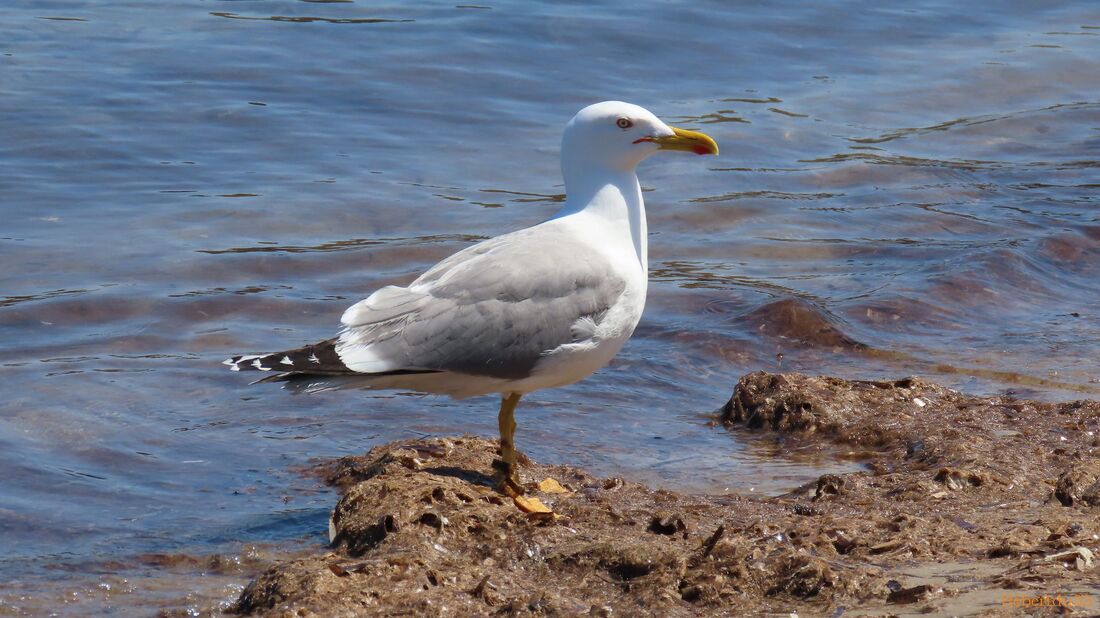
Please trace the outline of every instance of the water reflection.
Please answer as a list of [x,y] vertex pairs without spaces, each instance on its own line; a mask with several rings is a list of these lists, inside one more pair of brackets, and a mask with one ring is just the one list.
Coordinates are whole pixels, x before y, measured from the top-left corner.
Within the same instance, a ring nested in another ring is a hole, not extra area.
[[332,336],[344,307],[383,285],[407,283],[432,263],[476,241],[535,223],[556,211],[563,199],[557,152],[562,124],[585,103],[612,98],[639,102],[673,123],[707,125],[724,149],[709,169],[688,157],[666,157],[641,169],[649,212],[651,284],[643,323],[616,361],[587,382],[533,395],[519,437],[532,457],[696,491],[783,491],[851,461],[803,456],[790,444],[773,448],[706,424],[742,373],[763,368],[884,379],[917,374],[972,392],[1059,399],[1096,395],[1100,385],[1100,220],[1095,212],[1100,128],[1100,26],[1090,3],[915,3],[905,11],[861,1],[843,11],[819,4],[631,3],[446,5],[383,7],[358,2],[278,0],[217,5],[233,11],[192,11],[177,3],[82,2],[79,10],[45,16],[39,2],[6,2],[7,29],[0,45],[6,89],[0,100],[3,289],[0,304],[0,370],[7,388],[0,409],[0,467],[9,472],[0,499],[0,579],[10,581],[47,564],[175,551],[215,552],[252,533],[283,541],[322,531],[332,496],[294,471],[312,460],[362,451],[379,442],[420,434],[496,433],[491,400],[450,401],[401,393],[331,393],[305,398],[245,383],[218,364],[228,354],[266,351]]
[[334,24],[364,24],[387,23],[410,23],[416,20],[408,19],[368,18],[335,18],[311,16],[285,16],[281,15],[265,16],[246,16],[228,12],[209,12],[214,16],[228,19],[243,20],[255,20],[279,22],[306,23],[320,22]]
[[977,171],[981,169],[994,169],[1010,165],[1002,162],[952,159],[954,160],[942,160],[900,155],[883,155],[861,152],[841,153],[825,157],[801,160],[798,162],[809,163],[841,163],[853,161],[867,162],[871,164],[892,165],[911,167],[936,167],[960,169],[971,171]]
[[486,238],[482,236],[467,234],[440,234],[409,238],[405,237],[370,239],[353,239],[334,241],[307,246],[292,246],[282,245],[272,242],[264,245],[251,247],[238,247],[222,249],[198,249],[197,252],[215,255],[222,254],[257,253],[300,253],[345,251],[380,245],[412,245],[442,242],[461,242],[468,243],[477,242]]
[[88,289],[77,289],[67,290],[64,289],[60,290],[54,290],[42,293],[0,298],[0,307],[4,307],[14,305],[20,303],[37,301],[67,295],[72,295],[85,293],[91,291]]
[[679,124],[688,124],[692,123],[703,124],[710,124],[730,122],[747,123],[751,122],[743,117],[738,116],[736,110],[719,110],[715,112],[698,116],[675,116],[670,118],[670,121]]
[[842,196],[842,194],[824,193],[794,193],[778,191],[756,190],[751,191],[743,191],[727,193],[722,195],[699,197],[693,198],[689,201],[701,203],[733,201],[738,199],[755,198],[777,199],[792,200],[810,200],[834,198]]

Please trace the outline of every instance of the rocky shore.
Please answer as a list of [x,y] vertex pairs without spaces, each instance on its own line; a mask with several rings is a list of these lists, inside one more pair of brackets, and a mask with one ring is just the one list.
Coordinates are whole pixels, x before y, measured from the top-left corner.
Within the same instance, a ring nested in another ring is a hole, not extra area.
[[331,550],[279,563],[251,581],[231,610],[239,614],[268,616],[551,615],[638,616],[777,615],[815,616],[1093,614],[1100,612],[1100,571],[1093,566],[1100,541],[1100,404],[1094,400],[1051,404],[1000,397],[974,398],[917,378],[883,382],[758,372],[743,377],[717,419],[742,439],[773,440],[801,448],[846,449],[866,464],[865,470],[845,475],[828,475],[781,497],[684,495],[611,478],[596,478],[579,469],[525,461],[522,470],[529,492],[554,512],[535,512],[492,490],[488,473],[497,442],[475,437],[440,438],[392,443],[324,466],[321,473],[343,492],[331,518]]

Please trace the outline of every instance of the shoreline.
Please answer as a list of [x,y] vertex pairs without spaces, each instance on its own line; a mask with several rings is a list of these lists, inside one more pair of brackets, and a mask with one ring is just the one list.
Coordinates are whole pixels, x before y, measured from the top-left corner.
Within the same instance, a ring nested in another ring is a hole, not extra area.
[[[918,378],[890,381],[858,381],[758,372],[742,377],[718,420],[754,438],[850,449],[866,462],[866,470],[822,477],[782,496],[699,496],[649,488],[617,478],[598,479],[579,469],[526,462],[521,470],[534,495],[555,511],[554,516],[523,513],[511,500],[491,490],[488,471],[497,443],[472,436],[393,442],[324,466],[325,479],[344,494],[334,510],[332,549],[278,563],[250,582],[232,609],[246,615],[280,616],[366,612],[375,615],[559,614],[692,616],[750,612],[813,615],[1017,614],[1021,611],[1062,612],[1070,601],[1095,612],[1100,579],[1093,567],[1093,553],[1100,550],[1100,401],[1052,404],[1000,397],[971,397]],[[544,479],[555,479],[564,489],[537,486]]]

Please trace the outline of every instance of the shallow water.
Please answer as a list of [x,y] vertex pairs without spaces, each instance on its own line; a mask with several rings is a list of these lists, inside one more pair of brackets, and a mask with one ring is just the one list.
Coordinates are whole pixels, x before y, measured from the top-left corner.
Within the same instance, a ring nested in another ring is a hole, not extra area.
[[[293,0],[136,2],[14,0],[0,19],[0,374],[4,382],[0,416],[0,582],[35,581],[55,593],[67,585],[38,567],[163,552],[234,551],[235,544],[318,538],[334,498],[295,471],[306,464],[415,434],[495,433],[495,401],[341,392],[301,398],[226,371],[218,362],[233,353],[271,351],[331,336],[343,308],[381,285],[407,282],[433,262],[479,239],[536,223],[554,212],[561,197],[557,152],[562,125],[578,108],[601,99],[621,99],[643,104],[672,123],[706,130],[721,144],[721,158],[662,155],[640,169],[649,210],[651,287],[643,324],[613,364],[581,384],[529,396],[520,411],[519,447],[538,459],[695,491],[780,491],[852,463],[795,454],[707,425],[741,373],[774,368],[859,377],[924,375],[971,392],[1058,399],[1100,396],[1100,98],[1100,8],[1094,2],[918,2],[903,10],[862,2],[729,6],[721,2],[601,3],[376,4]],[[0,592],[0,614],[15,605]]]

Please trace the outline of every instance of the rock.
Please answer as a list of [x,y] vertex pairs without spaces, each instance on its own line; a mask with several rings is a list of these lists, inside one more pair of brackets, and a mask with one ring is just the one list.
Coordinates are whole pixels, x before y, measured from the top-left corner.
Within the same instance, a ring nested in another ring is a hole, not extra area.
[[687,529],[686,525],[681,517],[677,515],[662,514],[653,517],[650,522],[649,530],[655,534],[668,535],[676,534],[678,532],[683,532]]
[[[526,513],[512,500],[494,491],[486,472],[496,455],[497,442],[469,437],[403,441],[377,447],[365,456],[344,458],[322,468],[327,479],[344,493],[332,513],[333,551],[282,562],[256,577],[242,592],[232,611],[267,616],[332,615],[598,615],[603,616],[834,615],[839,607],[857,614],[891,614],[898,604],[922,603],[944,594],[930,585],[902,586],[912,572],[969,569],[968,587],[993,593],[1011,584],[1058,591],[1100,587],[1100,569],[1094,568],[1090,546],[1100,535],[1100,524],[1085,511],[1068,511],[1061,504],[1087,508],[1099,504],[1100,464],[1091,450],[1100,424],[1100,403],[1049,404],[998,397],[971,397],[916,378],[868,381],[757,372],[740,379],[722,417],[745,440],[781,440],[803,454],[841,452],[869,464],[857,473],[827,475],[775,499],[751,495],[695,496],[669,490],[652,490],[619,477],[601,480],[575,468],[524,463],[525,476],[563,481],[538,484],[538,499],[550,513]],[[1052,501],[1050,481],[1058,478]]]
[[933,479],[937,482],[942,483],[950,489],[955,490],[981,486],[986,480],[986,476],[980,473],[966,470],[955,469],[947,467],[943,467],[937,473]]
[[1100,462],[1093,461],[1088,463],[1078,464],[1063,472],[1058,478],[1054,492],[1054,496],[1065,506],[1081,505],[1086,506],[1100,506]]
[[907,604],[914,603],[931,599],[943,591],[931,585],[926,584],[905,588],[899,588],[890,592],[887,598],[887,603],[898,604]]
[[[875,447],[897,438],[891,431],[881,431],[854,436],[848,435],[857,422],[869,419],[883,420],[884,415],[900,414],[912,404],[910,400],[914,392],[922,392],[926,402],[940,394],[951,394],[947,390],[933,384],[911,378],[888,382],[865,381],[855,382],[826,377],[813,377],[796,374],[775,374],[756,372],[744,376],[735,387],[733,395],[721,411],[721,421],[733,425],[743,425],[750,429],[767,428],[778,432],[803,434],[822,432],[846,441],[857,441],[862,445]],[[869,428],[859,427],[863,433]]]
[[815,494],[813,499],[816,501],[840,494],[845,482],[841,476],[837,475],[822,475],[817,481]]
[[774,337],[790,341],[808,347],[822,347],[864,350],[868,347],[847,335],[837,326],[838,320],[823,309],[802,299],[788,298],[765,304],[742,318],[748,327]]
[[824,589],[834,585],[836,576],[825,561],[816,557],[805,555],[788,555],[780,558],[780,563],[777,567],[778,582],[776,586],[769,590],[770,595],[785,593],[803,599],[819,595]]

